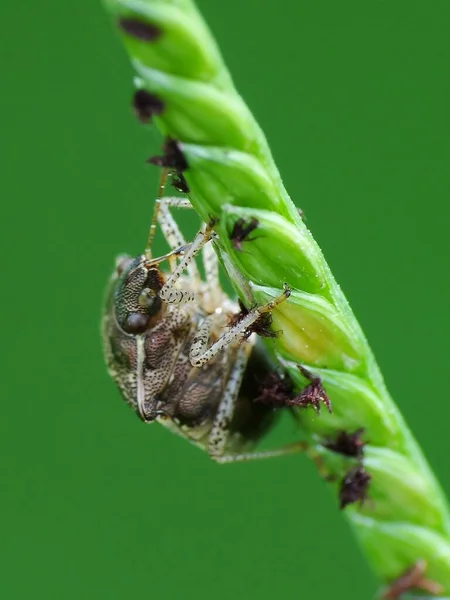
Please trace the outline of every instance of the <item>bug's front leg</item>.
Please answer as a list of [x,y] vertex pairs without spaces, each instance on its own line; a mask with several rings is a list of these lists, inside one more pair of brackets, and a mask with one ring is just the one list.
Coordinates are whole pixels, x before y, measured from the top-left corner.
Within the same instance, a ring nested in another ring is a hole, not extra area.
[[183,273],[199,253],[205,244],[211,240],[214,235],[212,223],[199,231],[185,253],[180,263],[171,274],[159,292],[159,297],[165,302],[169,304],[184,304],[194,300],[194,293],[188,290],[183,290],[176,287],[177,282]]
[[204,268],[206,284],[207,288],[208,304],[212,307],[218,306],[220,304],[223,293],[220,285],[219,274],[219,264],[217,256],[212,243],[206,243],[203,248],[203,256],[202,256]]
[[252,309],[235,324],[228,329],[222,336],[208,348],[207,346],[212,325],[216,317],[215,314],[205,318],[201,324],[190,350],[189,356],[192,366],[200,367],[208,362],[223,348],[232,343],[239,343],[246,337],[251,326],[265,313],[269,313],[281,303],[285,301],[290,295],[290,290],[287,287],[281,295],[265,305]]
[[[172,250],[188,245],[175,220],[170,211],[171,208],[177,208],[192,209],[192,205],[188,199],[176,197],[165,197],[156,199],[154,211],[147,246],[146,254],[151,255],[150,247],[155,235],[157,224],[159,224],[162,234]],[[187,265],[187,271],[192,280],[199,281],[200,276],[194,260]],[[170,261],[170,264],[172,272],[176,270],[176,261]]]
[[[182,274],[185,269],[193,283],[200,282],[200,276],[194,259],[202,249],[206,283],[210,302],[213,307],[218,304],[220,296],[220,289],[218,269],[218,261],[216,253],[208,242],[215,236],[212,229],[213,223],[200,230],[192,243],[187,244],[170,212],[169,207],[193,208],[188,200],[177,198],[163,198],[158,200],[155,209],[156,216],[153,220],[157,220],[166,239],[174,253],[179,247],[188,249],[184,254],[184,258],[177,267],[175,257],[170,256],[171,274],[159,296],[166,302],[182,304],[193,300],[193,295],[189,293],[184,293],[175,286],[176,282]],[[174,286],[177,291],[174,293]],[[154,236],[151,232],[150,237]]]

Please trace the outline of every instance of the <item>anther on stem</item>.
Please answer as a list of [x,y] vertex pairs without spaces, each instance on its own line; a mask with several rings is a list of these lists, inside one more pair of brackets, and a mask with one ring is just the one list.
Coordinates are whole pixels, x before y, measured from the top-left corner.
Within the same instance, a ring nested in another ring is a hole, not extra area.
[[230,235],[230,239],[232,243],[233,248],[238,251],[242,251],[242,242],[247,241],[252,241],[257,238],[250,238],[249,236],[251,232],[258,228],[259,222],[256,218],[251,218],[248,222],[243,218],[238,218],[234,224],[232,231]]
[[287,405],[292,394],[292,384],[289,378],[281,375],[275,372],[270,372],[260,385],[259,395],[252,401],[275,407],[282,407]]
[[349,470],[344,476],[342,480],[339,492],[340,508],[342,510],[348,505],[357,502],[359,502],[361,506],[367,498],[367,492],[371,477],[365,470],[363,466],[360,465]]
[[305,408],[312,406],[318,413],[322,402],[331,413],[331,404],[322,386],[320,378],[315,378],[304,368],[305,373],[304,376],[310,379],[311,383],[304,388],[301,392],[297,394],[293,393],[292,384],[288,383],[288,379],[285,379],[276,374],[271,374],[263,384],[261,388],[260,394],[254,401],[277,407],[288,407]]
[[147,159],[147,162],[156,166],[173,169],[180,173],[188,168],[187,162],[181,150],[180,149],[177,141],[170,138],[167,138],[163,146],[163,154],[160,156],[154,156]]
[[364,432],[364,428],[360,428],[351,433],[345,431],[341,431],[334,440],[323,441],[322,445],[329,450],[342,455],[359,459],[362,459],[366,442],[363,442],[361,438]]
[[145,124],[150,122],[153,116],[161,114],[164,109],[164,102],[156,96],[143,89],[139,89],[133,94],[132,106],[135,114],[140,121]]
[[321,405],[323,403],[331,414],[332,410],[331,403],[323,387],[321,379],[319,377],[315,377],[306,369],[300,365],[297,366],[303,376],[311,382],[295,397],[291,400],[291,404],[301,408],[305,408],[311,406],[319,414]]
[[153,24],[147,23],[136,18],[128,17],[123,17],[118,20],[118,25],[122,32],[141,41],[148,42],[152,42],[156,40],[161,36],[162,32],[160,28]]

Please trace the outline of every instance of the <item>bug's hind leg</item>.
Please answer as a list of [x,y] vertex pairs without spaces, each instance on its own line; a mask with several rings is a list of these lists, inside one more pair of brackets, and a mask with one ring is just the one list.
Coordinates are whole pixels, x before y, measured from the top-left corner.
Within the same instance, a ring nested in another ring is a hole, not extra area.
[[224,454],[229,436],[229,429],[232,420],[242,381],[251,351],[253,344],[250,343],[242,346],[238,349],[235,362],[232,368],[216,414],[212,428],[208,438],[208,452],[212,459],[219,460]]
[[264,451],[253,451],[244,453],[230,454],[225,454],[221,456],[211,456],[215,461],[222,464],[237,462],[243,462],[255,460],[260,460],[269,458],[273,458],[290,454],[305,452],[308,448],[307,442],[299,441],[270,450]]
[[239,395],[241,384],[252,348],[253,344],[249,343],[239,348],[238,353],[220,402],[208,440],[208,453],[212,459],[219,463],[241,462],[275,457],[306,451],[309,445],[305,442],[300,441],[267,451],[254,451],[242,453],[226,453],[226,449],[229,438],[230,427]]
[[205,304],[211,312],[218,306],[220,305],[223,297],[222,289],[220,285],[219,274],[219,267],[218,258],[212,244],[210,243],[204,245],[202,253],[205,277],[206,293]]

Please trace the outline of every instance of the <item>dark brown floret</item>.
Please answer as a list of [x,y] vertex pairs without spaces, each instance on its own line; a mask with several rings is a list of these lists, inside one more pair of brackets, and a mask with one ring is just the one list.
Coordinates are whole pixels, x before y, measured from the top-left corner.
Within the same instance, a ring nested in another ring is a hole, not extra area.
[[149,123],[153,116],[161,114],[164,109],[164,102],[154,95],[143,89],[135,91],[132,102],[132,106],[137,117],[143,123]]
[[159,38],[162,33],[162,30],[154,24],[146,23],[136,18],[130,17],[123,17],[118,20],[119,28],[125,33],[141,41],[152,42]]
[[321,444],[325,447],[333,452],[346,456],[360,459],[363,457],[365,442],[362,441],[361,437],[365,430],[361,428],[351,433],[345,431],[341,431],[334,440],[329,440]]
[[306,369],[298,364],[298,368],[304,377],[310,381],[310,382],[296,397],[291,400],[291,405],[300,407],[301,408],[305,408],[311,406],[318,413],[320,412],[321,404],[324,404],[330,413],[332,412],[331,403],[323,387],[321,379],[319,377],[315,377]]
[[238,218],[234,224],[232,231],[230,235],[230,239],[232,243],[233,248],[238,251],[242,251],[242,241],[252,241],[257,238],[249,238],[250,233],[258,228],[259,222],[256,218],[251,218],[248,222],[243,218]]
[[181,193],[188,194],[190,190],[188,185],[184,176],[181,172],[174,172],[172,173],[171,182],[172,186],[179,192]]
[[147,162],[160,167],[173,169],[179,173],[180,173],[187,169],[188,165],[184,156],[180,149],[177,141],[170,138],[167,138],[163,146],[163,155],[159,156],[150,157]]
[[252,333],[256,333],[258,335],[262,337],[271,338],[275,338],[280,336],[282,332],[280,330],[276,331],[272,330],[271,328],[273,321],[272,315],[269,313],[262,313],[258,319],[251,325],[247,328],[244,335],[244,339],[248,339]]
[[283,377],[279,374],[275,372],[269,373],[260,386],[259,390],[259,394],[254,400],[254,402],[258,402],[269,406],[278,407],[283,407],[288,405],[292,392],[292,384],[289,378],[285,376]]
[[362,465],[354,467],[347,472],[342,480],[339,493],[340,505],[340,510],[344,509],[348,505],[357,502],[359,502],[361,506],[367,498],[367,492],[371,476],[366,472]]
[[433,595],[438,595],[443,593],[443,588],[439,583],[423,578],[427,567],[427,562],[423,560],[419,560],[392,582],[390,584],[381,597],[387,600],[396,600],[401,597],[404,593],[413,590],[421,590]]
[[280,376],[276,376],[270,375],[268,381],[264,383],[261,389],[260,394],[255,400],[278,408],[285,407],[292,407],[305,408],[312,406],[319,413],[322,402],[331,413],[331,404],[322,386],[320,378],[315,378],[305,369],[301,367],[303,375],[309,379],[310,383],[299,394],[294,394],[292,385],[289,379],[280,379]]

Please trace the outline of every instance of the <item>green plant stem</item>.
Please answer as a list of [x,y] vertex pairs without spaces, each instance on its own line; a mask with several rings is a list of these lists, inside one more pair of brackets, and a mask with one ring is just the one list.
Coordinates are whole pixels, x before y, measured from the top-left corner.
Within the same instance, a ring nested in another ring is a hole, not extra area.
[[[136,73],[135,87],[146,90],[163,103],[162,111],[155,120],[163,134],[177,140],[188,165],[184,174],[190,189],[190,201],[203,220],[217,219],[218,252],[237,292],[247,304],[264,302],[280,294],[285,281],[293,292],[289,301],[281,305],[274,315],[274,328],[284,332],[275,342],[277,355],[299,388],[308,383],[296,366],[301,364],[321,379],[333,405],[333,414],[321,413],[320,418],[308,411],[301,412],[301,425],[313,448],[313,453],[333,473],[343,474],[351,462],[324,448],[321,441],[335,437],[338,432],[364,428],[369,443],[365,449],[364,465],[371,477],[368,502],[347,506],[345,513],[370,563],[382,582],[390,582],[421,558],[428,562],[427,577],[441,584],[444,592],[450,593],[450,519],[446,501],[435,478],[397,408],[391,399],[367,342],[346,300],[331,273],[320,250],[285,190],[264,136],[248,108],[236,91],[215,42],[191,0],[105,0],[130,56]],[[258,221],[257,231],[242,243],[242,252],[230,238],[238,219]],[[144,28],[136,32],[136,24]]]

